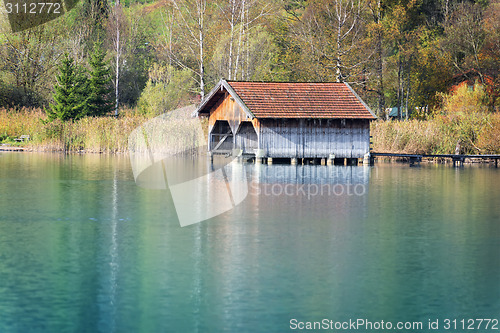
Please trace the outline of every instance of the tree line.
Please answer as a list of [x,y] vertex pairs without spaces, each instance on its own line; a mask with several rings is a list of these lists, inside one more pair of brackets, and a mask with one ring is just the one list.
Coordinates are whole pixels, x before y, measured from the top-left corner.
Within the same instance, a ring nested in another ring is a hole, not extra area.
[[[362,98],[381,116],[389,106],[409,110],[429,110],[438,106],[454,79],[473,70],[479,82],[489,84],[487,107],[492,111],[499,106],[500,12],[500,0],[240,0],[181,0],[135,1],[82,0],[67,14],[43,25],[16,33],[9,32],[4,27],[0,39],[0,107],[44,106],[50,116],[63,111],[75,118],[90,115],[114,114],[121,107],[130,107],[141,113],[154,115],[186,104],[199,102],[222,77],[231,80],[349,82]],[[65,99],[73,100],[70,111],[56,108]],[[73,82],[63,89],[65,75]],[[413,111],[409,116],[424,117],[417,111]]]

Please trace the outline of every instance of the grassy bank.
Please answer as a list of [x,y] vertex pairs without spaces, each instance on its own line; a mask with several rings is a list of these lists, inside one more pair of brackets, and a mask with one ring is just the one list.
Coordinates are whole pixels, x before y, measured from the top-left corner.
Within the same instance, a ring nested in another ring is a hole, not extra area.
[[371,134],[373,138],[373,150],[377,152],[432,154],[455,154],[458,143],[460,154],[500,154],[500,114],[484,113],[465,114],[438,115],[430,120],[384,121],[379,120],[372,123],[371,128]]
[[[128,148],[128,137],[132,130],[144,123],[148,119],[143,116],[138,116],[124,110],[120,117],[102,117],[98,118],[90,117],[74,122],[62,122],[58,120],[51,122],[46,122],[47,117],[41,109],[30,109],[14,110],[0,109],[0,144],[22,145],[30,150],[39,151],[82,152],[107,153],[115,153],[126,152]],[[14,139],[22,135],[30,135],[30,142],[16,143]]]
[[[89,152],[98,153],[115,153],[128,152],[128,137],[132,130],[146,122],[149,118],[143,116],[135,115],[131,110],[123,110],[120,117],[85,118],[75,122],[63,122],[56,120],[52,122],[46,122],[46,116],[41,109],[32,109],[12,110],[0,109],[0,144],[21,145],[33,151]],[[371,131],[373,138],[373,150],[377,152],[407,153],[450,154],[455,153],[458,142],[461,154],[500,154],[500,114],[479,112],[477,113],[438,115],[430,120],[384,121],[380,120],[372,122]],[[17,144],[13,139],[28,134],[32,140]]]

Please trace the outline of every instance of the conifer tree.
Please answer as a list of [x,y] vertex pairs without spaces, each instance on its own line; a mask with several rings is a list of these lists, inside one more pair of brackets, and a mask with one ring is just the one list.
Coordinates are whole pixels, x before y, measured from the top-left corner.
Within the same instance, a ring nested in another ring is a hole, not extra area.
[[105,55],[106,55],[102,48],[101,42],[94,45],[94,51],[90,59],[90,77],[88,83],[88,96],[86,104],[86,113],[90,116],[100,116],[108,114],[112,109],[112,102],[110,98],[111,90],[110,82],[111,83],[110,69],[106,65],[104,61]]
[[84,116],[85,108],[85,98],[87,86],[87,80],[83,68],[74,64],[74,60],[66,53],[59,68],[59,75],[56,76],[57,82],[54,88],[54,94],[53,96],[55,103],[50,105],[50,108],[47,112],[49,120],[53,120],[58,118],[64,121],[78,119]]

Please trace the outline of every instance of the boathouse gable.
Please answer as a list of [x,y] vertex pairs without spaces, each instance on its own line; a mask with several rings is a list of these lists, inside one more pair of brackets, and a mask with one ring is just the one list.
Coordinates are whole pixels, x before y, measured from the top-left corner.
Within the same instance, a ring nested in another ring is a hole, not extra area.
[[209,140],[209,150],[216,153],[227,154],[236,148],[244,150],[245,153],[253,153],[258,146],[257,134],[254,125],[259,122],[242,108],[227,90],[218,96],[217,100],[210,108],[209,113],[209,122],[208,126]]
[[236,132],[241,122],[248,119],[247,115],[242,109],[235,101],[228,92],[225,92],[222,98],[219,99],[210,112],[209,121],[209,133],[211,132],[216,121],[221,120],[226,120],[229,124],[233,133],[237,133]]

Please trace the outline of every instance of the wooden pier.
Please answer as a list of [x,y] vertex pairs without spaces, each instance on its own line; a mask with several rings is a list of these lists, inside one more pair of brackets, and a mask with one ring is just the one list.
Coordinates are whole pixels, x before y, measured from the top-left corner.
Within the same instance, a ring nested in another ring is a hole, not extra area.
[[0,145],[0,152],[13,152],[24,151],[25,149],[26,148],[14,146],[2,145]]
[[[327,157],[311,158],[284,158],[264,157],[253,154],[244,154],[240,149],[239,154],[229,152],[223,156],[228,157],[232,156],[238,158],[238,161],[243,162],[261,164],[270,164],[313,165],[332,166],[336,165],[355,166],[360,164],[367,165],[373,165],[375,158],[380,157],[401,158],[407,160],[411,166],[420,163],[425,158],[430,158],[451,159],[453,166],[463,166],[466,159],[474,159],[493,160],[495,167],[498,167],[498,162],[500,155],[475,155],[453,154],[415,154],[393,153],[378,153],[374,152],[365,155],[363,159],[355,158],[339,158],[332,154]],[[212,163],[214,155],[221,155],[217,153],[209,152]]]
[[442,158],[451,159],[453,163],[453,166],[463,166],[465,159],[473,159],[494,160],[495,167],[498,167],[498,159],[500,159],[500,155],[475,155],[453,154],[410,154],[388,153],[377,153],[373,152],[370,154],[370,158],[373,159],[377,157],[396,157],[407,158],[411,165],[421,162],[423,158]]

